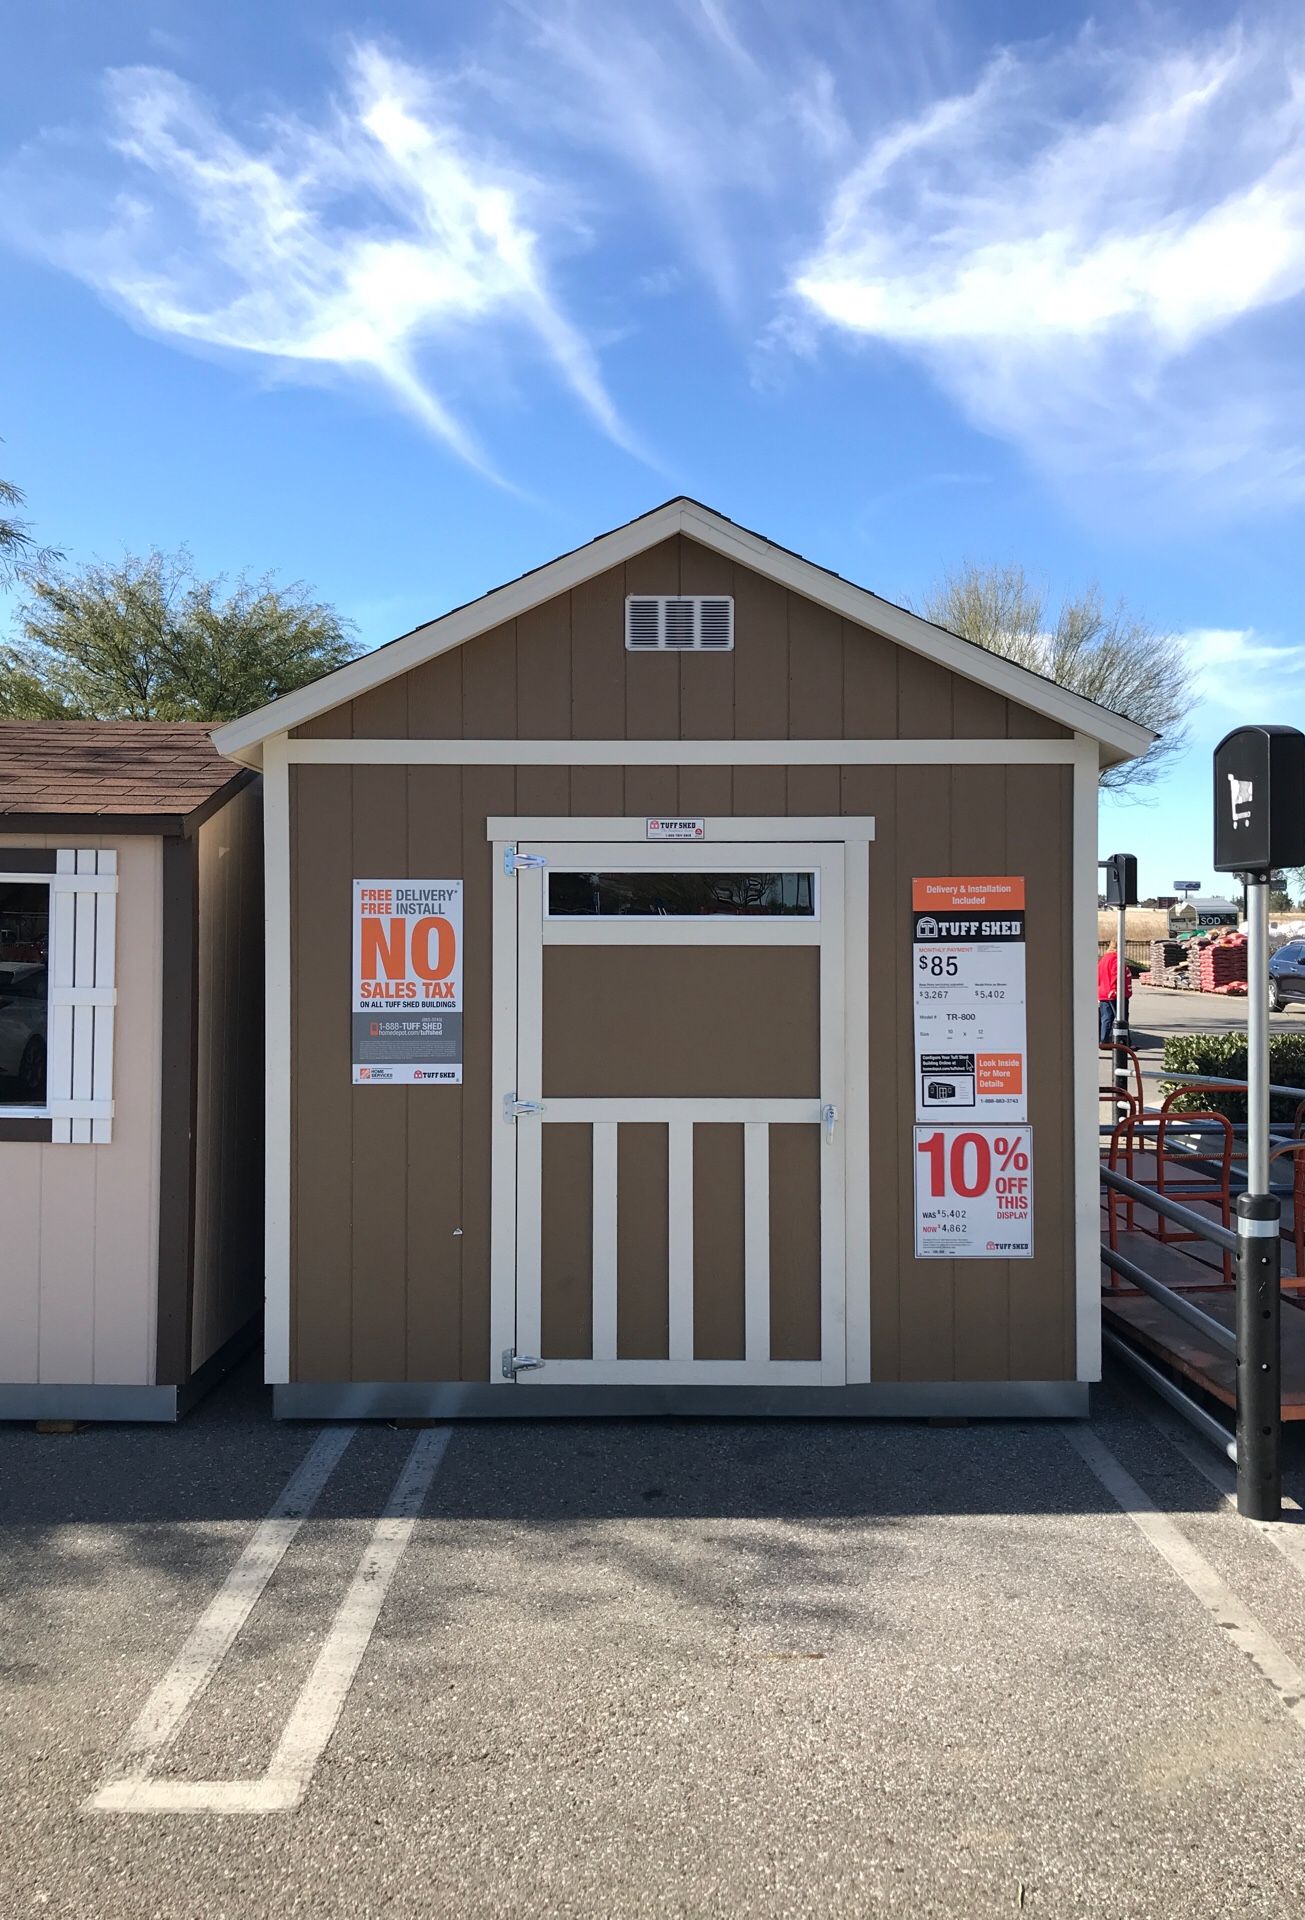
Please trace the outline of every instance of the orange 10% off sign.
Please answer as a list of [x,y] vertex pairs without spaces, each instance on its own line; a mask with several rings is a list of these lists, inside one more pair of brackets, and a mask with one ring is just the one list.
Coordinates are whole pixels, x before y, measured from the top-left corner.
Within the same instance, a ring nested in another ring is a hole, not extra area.
[[1033,1251],[1032,1135],[1029,1127],[919,1127],[914,1128],[915,1164],[915,1249],[917,1258],[1030,1258]]

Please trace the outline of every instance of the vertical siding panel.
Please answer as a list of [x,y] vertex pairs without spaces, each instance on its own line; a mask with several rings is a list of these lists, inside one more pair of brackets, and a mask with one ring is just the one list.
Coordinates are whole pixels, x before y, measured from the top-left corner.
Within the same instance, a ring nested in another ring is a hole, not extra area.
[[158,1238],[159,1118],[161,1093],[161,947],[162,849],[157,838],[130,836],[118,843],[119,886],[117,988],[113,1079],[116,1114],[112,1143],[85,1149],[52,1149],[83,1159],[83,1177],[94,1191],[94,1373],[59,1377],[108,1384],[143,1384],[153,1380]]
[[613,739],[626,737],[626,653],[624,643],[624,568],[613,569],[575,588],[569,596],[572,644],[572,731],[575,738]]
[[0,1152],[0,1219],[3,1223],[4,1255],[0,1269],[0,1380],[17,1383],[32,1383],[39,1379],[42,1182],[44,1157],[48,1149],[38,1144],[7,1143]]
[[744,1259],[743,1126],[734,1124],[702,1123],[693,1127],[693,1318],[695,1359],[741,1359],[745,1357],[745,1282]]
[[951,837],[951,768],[903,767],[897,770],[896,830],[898,842],[895,908],[891,921],[897,972],[902,986],[896,1039],[899,1097],[897,1122],[902,1148],[898,1171],[898,1206],[902,1223],[901,1270],[904,1276],[900,1320],[901,1378],[908,1380],[943,1380],[955,1378],[954,1298],[957,1281],[956,1262],[934,1259],[917,1261],[914,1257],[914,1040],[913,1025],[911,883],[918,876],[952,873]]
[[39,1347],[42,1382],[77,1383],[94,1381],[95,1231],[95,1172],[92,1157],[113,1148],[62,1145],[46,1154],[41,1196],[40,1323]]
[[879,635],[846,620],[842,622],[844,661],[842,733],[849,738],[883,739],[895,737],[897,722],[899,649]]
[[[717,653],[683,654],[679,656],[682,732],[683,738],[728,739],[735,733],[734,711],[737,651]],[[682,540],[681,593],[734,595],[736,569],[728,559],[692,540]]]
[[842,813],[875,818],[876,836],[869,849],[869,936],[870,1168],[848,1168],[849,1185],[868,1177],[870,1190],[871,1371],[874,1381],[900,1378],[902,1292],[912,1254],[911,1215],[900,1212],[903,1172],[909,1186],[912,1170],[913,1065],[906,1083],[902,1082],[898,1027],[911,1025],[909,922],[903,934],[902,892],[909,902],[909,879],[901,874],[895,768],[848,767],[842,770]]
[[291,731],[290,738],[318,738],[345,739],[353,737],[353,703],[346,701],[340,705],[303,723]]
[[669,1237],[668,1128],[659,1124],[623,1124],[618,1128],[617,1291],[617,1353],[621,1359],[665,1359],[669,1350]]
[[788,784],[788,769],[784,767],[740,767],[733,769],[733,800],[735,814],[745,818],[762,818],[785,815],[789,809]]
[[841,769],[835,765],[792,766],[788,771],[788,814],[837,815],[841,805]]
[[[571,633],[569,603],[565,595],[521,616],[517,623],[517,696],[521,738],[567,739],[571,732]],[[566,767],[531,767],[518,770],[517,809],[523,815],[564,815],[570,811],[570,781]]]
[[[292,1039],[293,1209],[292,1378],[308,1381],[337,1381],[360,1377],[352,1367],[352,1298],[356,1272],[352,1216],[354,1111],[349,1014],[352,976],[353,770],[348,767],[302,766],[290,768],[292,816]],[[357,1283],[365,1287],[370,1259]]]
[[607,642],[619,649],[624,668],[625,714],[622,732],[628,738],[676,739],[681,736],[680,656],[676,653],[649,654],[628,652],[624,642],[624,596],[634,594],[680,594],[682,541],[678,535],[631,558],[625,565],[621,625]]
[[[463,1233],[461,1247],[463,1281],[459,1378],[481,1381],[489,1379],[490,1193],[491,1132],[504,1089],[493,1086],[491,1070],[491,969],[492,935],[491,876],[492,849],[486,839],[487,817],[518,812],[515,772],[509,768],[469,768],[462,770],[462,872],[464,880],[464,1082],[462,1093]],[[491,728],[486,738],[507,730],[501,725]]]
[[[353,1245],[352,1349],[355,1378],[371,1381],[404,1379],[409,1251],[406,1231],[408,1102],[421,1095],[397,1086],[353,1087],[352,1237]],[[358,766],[353,769],[353,879],[406,878],[406,770],[400,766]]]
[[898,738],[951,738],[953,733],[953,690],[956,678],[934,662],[903,648],[899,653],[898,680]]
[[354,737],[362,739],[381,738],[406,738],[409,733],[408,696],[408,676],[399,676],[359,696],[353,703],[353,719]]
[[1006,737],[1010,703],[990,688],[956,676],[953,681],[953,713],[955,738],[1001,739]]
[[[1011,1273],[1018,1263],[983,1260],[958,1263],[955,1313],[957,1378],[987,1380],[1009,1378]],[[956,874],[1004,874],[1012,871],[1007,857],[1007,772],[1003,766],[955,767],[952,772],[952,868]]]
[[837,739],[842,735],[844,710],[842,621],[838,615],[798,594],[789,594],[789,732],[793,739]]
[[[455,1232],[462,1220],[462,1143],[463,1093],[458,1087],[432,1086],[408,1090],[406,1210],[407,1276],[405,1378],[432,1381],[454,1379],[460,1376],[462,1307],[462,1238]],[[464,872],[460,772],[456,767],[412,766],[406,769],[407,874],[418,879],[457,879]],[[488,991],[487,982],[469,977],[463,957],[464,996]]]
[[571,625],[567,597],[549,601],[521,615],[516,624],[516,661],[519,737],[535,739],[566,739],[571,730]]
[[636,822],[661,814],[675,815],[679,812],[681,770],[677,768],[630,766],[624,772],[624,804],[616,810],[631,816]]
[[456,647],[413,670],[408,676],[409,694],[409,735],[417,739],[457,738],[463,736],[462,693],[464,648]]
[[1027,876],[1029,1110],[1034,1139],[1034,1259],[1010,1263],[1010,1379],[1073,1379],[1075,1283],[1073,1137],[1072,1133],[1073,1021],[1088,1016],[1089,1009],[1074,1006],[1068,877],[1072,868],[1071,769],[1011,766],[1007,771],[1009,872]]
[[1009,702],[1008,707],[1008,735],[1013,738],[1070,738],[1072,732],[1054,721],[1015,702]]
[[[631,811],[637,814],[640,810],[627,808],[625,797],[626,771],[618,766],[593,766],[571,768],[571,815],[578,817],[606,818],[622,816]],[[668,810],[678,806],[678,800],[672,796]],[[632,777],[638,770],[630,769]]]
[[775,740],[789,737],[789,597],[782,588],[741,565],[735,569],[735,673],[734,718],[736,737]]
[[591,1358],[593,1293],[592,1126],[579,1124],[548,1124],[541,1129],[541,1354],[553,1359]]
[[482,636],[464,649],[462,684],[464,738],[472,739],[497,739],[518,737],[516,622],[509,622]]
[[684,816],[728,816],[734,812],[732,770],[728,767],[686,767],[680,768],[678,807]]

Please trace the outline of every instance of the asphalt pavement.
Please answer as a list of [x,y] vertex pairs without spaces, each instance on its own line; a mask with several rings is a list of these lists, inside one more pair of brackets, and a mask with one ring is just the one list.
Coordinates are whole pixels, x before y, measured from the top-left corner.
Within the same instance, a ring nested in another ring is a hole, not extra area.
[[[908,1915],[1299,1916],[1305,1896],[1305,1707],[1292,1691],[1305,1665],[1305,1530],[1240,1522],[1207,1476],[1220,1468],[1170,1441],[1123,1382],[1101,1390],[1090,1436],[1155,1506],[1161,1535],[1122,1509],[1072,1423],[603,1421],[344,1431],[271,1424],[265,1393],[246,1373],[175,1429],[92,1427],[64,1436],[0,1429],[4,1689],[0,1701],[0,1912],[114,1919],[296,1915]],[[288,1727],[327,1727],[297,1804],[280,1811],[152,1810],[169,1792],[211,1797],[283,1769]],[[151,1747],[141,1811],[105,1812],[93,1803],[142,1737]],[[338,1454],[316,1498],[266,1522],[287,1482],[325,1446]],[[248,1615],[217,1661],[195,1651],[234,1603]],[[430,1478],[406,1520],[395,1492],[420,1449]]]

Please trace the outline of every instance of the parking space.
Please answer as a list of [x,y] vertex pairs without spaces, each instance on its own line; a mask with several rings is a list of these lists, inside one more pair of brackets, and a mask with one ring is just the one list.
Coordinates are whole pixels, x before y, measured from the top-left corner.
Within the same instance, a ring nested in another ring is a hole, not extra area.
[[[1305,1568],[1294,1531],[1240,1523],[1221,1496],[1218,1463],[1167,1437],[1122,1384],[1102,1390],[1094,1425],[635,1421],[321,1430],[270,1425],[262,1389],[239,1380],[180,1429],[0,1430],[0,1483],[5,1489],[2,1912],[115,1915],[866,1914],[1284,1915],[1298,1913],[1305,1847],[1292,1813],[1305,1786],[1305,1730],[1293,1678],[1305,1664]],[[144,1782],[135,1810],[106,1810],[105,1783]],[[249,1784],[291,1778],[300,1790],[258,1799]]]

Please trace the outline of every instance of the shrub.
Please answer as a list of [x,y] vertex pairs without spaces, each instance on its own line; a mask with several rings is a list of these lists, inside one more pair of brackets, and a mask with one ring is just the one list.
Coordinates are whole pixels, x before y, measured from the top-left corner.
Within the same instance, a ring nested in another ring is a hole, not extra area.
[[[1167,1036],[1164,1043],[1163,1067],[1178,1072],[1210,1074],[1214,1077],[1245,1080],[1247,1071],[1247,1046],[1244,1032],[1231,1031],[1222,1033]],[[1270,1080],[1277,1084],[1301,1088],[1301,1097],[1305,1099],[1305,1034],[1273,1033],[1269,1041]],[[1224,1113],[1236,1124],[1246,1124],[1246,1095],[1217,1090],[1183,1089],[1173,1103],[1173,1111],[1203,1110]],[[1294,1119],[1297,1102],[1289,1096],[1272,1096],[1269,1113],[1272,1121],[1289,1123]],[[1175,1083],[1161,1081],[1161,1091],[1167,1094],[1176,1090]]]

